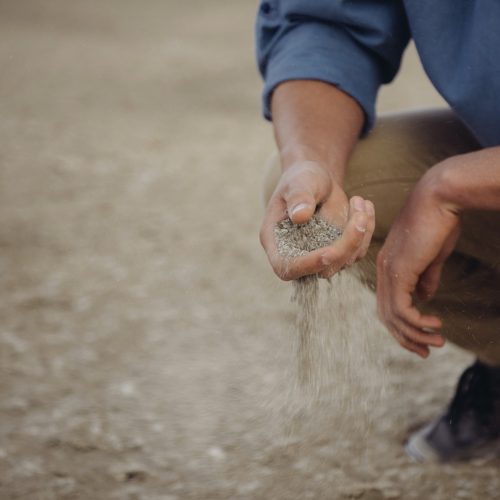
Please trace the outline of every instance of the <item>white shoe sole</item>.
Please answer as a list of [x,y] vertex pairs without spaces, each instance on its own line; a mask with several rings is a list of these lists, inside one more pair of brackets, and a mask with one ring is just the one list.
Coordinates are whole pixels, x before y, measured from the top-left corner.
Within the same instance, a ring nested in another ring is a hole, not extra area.
[[424,463],[448,462],[478,459],[490,460],[491,459],[500,458],[500,439],[487,443],[472,450],[465,450],[451,458],[444,458],[431,446],[427,440],[427,436],[434,426],[434,422],[411,435],[405,447],[406,454],[414,461]]

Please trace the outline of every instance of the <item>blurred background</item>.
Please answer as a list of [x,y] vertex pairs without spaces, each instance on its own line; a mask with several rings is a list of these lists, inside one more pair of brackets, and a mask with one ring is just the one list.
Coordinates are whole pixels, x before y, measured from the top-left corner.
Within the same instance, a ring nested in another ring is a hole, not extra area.
[[[380,356],[388,370],[388,397],[373,409],[375,426],[366,436],[336,432],[334,408],[330,425],[315,434],[284,440],[265,405],[291,360],[280,352],[289,341],[294,308],[289,304],[290,286],[275,279],[258,244],[263,166],[273,149],[271,129],[260,117],[260,84],[253,57],[253,28],[256,0],[197,0],[0,0],[0,499],[180,499],[493,498],[500,489],[497,465],[423,466],[409,462],[400,448],[410,427],[432,416],[445,402],[468,357],[449,348],[423,364],[395,348],[374,321],[372,335],[380,336]],[[423,75],[413,48],[408,49],[399,80],[381,92],[380,111],[443,104]]]

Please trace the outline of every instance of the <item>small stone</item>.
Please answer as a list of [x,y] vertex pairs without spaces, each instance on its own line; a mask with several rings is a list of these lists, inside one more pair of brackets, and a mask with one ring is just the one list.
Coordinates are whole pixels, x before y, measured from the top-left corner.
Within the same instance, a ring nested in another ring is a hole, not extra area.
[[214,446],[214,447],[209,448],[207,452],[210,457],[216,460],[220,461],[225,459],[226,457],[226,453],[219,447]]
[[76,486],[76,482],[74,478],[66,476],[62,477],[58,477],[53,480],[51,484],[53,488],[58,494],[63,495],[67,495],[73,492]]
[[147,469],[143,464],[137,463],[126,463],[124,464],[116,464],[110,467],[109,472],[114,477],[116,481],[121,482],[142,482],[146,480],[149,475]]
[[134,383],[129,381],[123,381],[118,387],[120,394],[124,396],[132,396],[136,394],[136,387]]
[[261,485],[261,482],[257,480],[251,482],[243,484],[238,486],[237,490],[239,495],[245,495],[253,492],[258,489]]

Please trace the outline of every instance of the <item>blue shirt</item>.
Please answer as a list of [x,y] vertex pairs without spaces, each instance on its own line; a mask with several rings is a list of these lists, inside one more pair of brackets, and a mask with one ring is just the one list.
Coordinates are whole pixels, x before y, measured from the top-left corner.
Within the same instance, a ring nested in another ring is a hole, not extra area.
[[256,28],[257,55],[260,70],[265,80],[263,99],[264,115],[270,120],[270,99],[273,89],[281,82],[298,79],[313,79],[331,83],[356,99],[366,113],[365,131],[369,130],[375,119],[375,101],[380,85],[392,81],[399,68],[402,54],[412,37],[424,68],[432,83],[484,147],[500,145],[500,0],[263,0],[260,5]]

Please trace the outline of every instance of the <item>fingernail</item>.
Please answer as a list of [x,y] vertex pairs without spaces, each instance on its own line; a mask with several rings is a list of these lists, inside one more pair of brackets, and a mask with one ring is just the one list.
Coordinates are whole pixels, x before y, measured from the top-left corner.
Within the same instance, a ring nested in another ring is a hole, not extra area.
[[365,204],[363,199],[361,198],[355,198],[353,202],[355,210],[364,211],[365,209]]
[[369,215],[374,215],[375,213],[374,207],[372,203],[365,203],[366,211]]
[[298,212],[305,209],[309,209],[311,207],[310,204],[304,203],[299,203],[299,204],[294,206],[291,210],[291,215],[293,215]]

